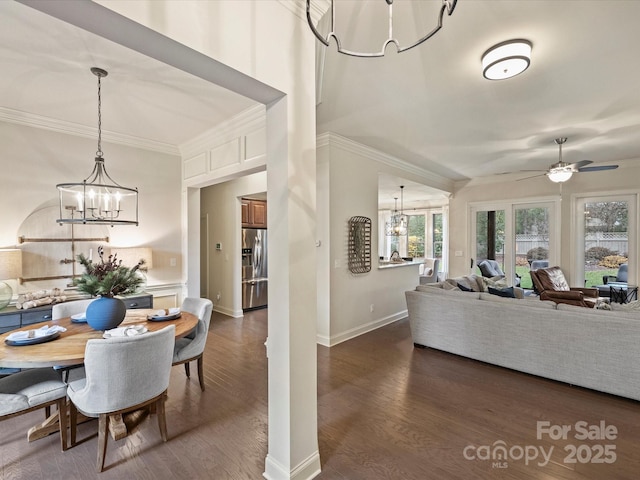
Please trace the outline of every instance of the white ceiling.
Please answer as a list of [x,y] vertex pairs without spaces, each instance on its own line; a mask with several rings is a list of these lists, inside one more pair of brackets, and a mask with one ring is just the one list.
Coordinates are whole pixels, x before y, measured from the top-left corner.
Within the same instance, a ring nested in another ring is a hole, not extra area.
[[[317,133],[333,132],[454,180],[532,169],[543,170],[559,158],[555,137],[570,137],[563,151],[565,161],[592,160],[597,164],[618,163],[640,156],[640,63],[635,50],[640,41],[640,1],[613,0],[597,1],[459,0],[452,17],[445,16],[442,30],[424,44],[399,55],[390,47],[386,56],[369,60],[337,54],[334,45],[327,49],[317,123]],[[145,139],[176,147],[256,104],[252,101],[15,2],[1,1],[0,6],[0,119],[25,114],[96,128],[96,78],[88,71],[93,65],[107,69],[110,75],[103,81],[103,130]],[[491,45],[513,38],[525,38],[533,42],[532,66],[519,76],[503,81],[487,81],[481,75],[480,56]],[[395,32],[404,45],[422,24],[419,14],[424,13],[431,30],[441,0],[394,1],[396,17]],[[378,25],[365,17],[368,1],[336,0],[355,12],[359,23],[347,19],[342,22],[351,32],[363,32],[362,25]],[[384,27],[374,40],[368,35],[355,40],[355,48],[378,50],[387,33]],[[403,4],[419,7],[415,14],[401,15]]]
[[[327,50],[321,103],[318,108],[317,132],[331,131],[421,166],[446,177],[458,180],[526,169],[544,169],[558,159],[558,149],[554,142],[557,137],[569,137],[563,151],[564,160],[570,162],[586,159],[599,163],[618,162],[640,156],[640,64],[636,47],[640,42],[640,1],[591,1],[459,0],[452,16],[444,16],[442,29],[424,44],[399,55],[390,46],[385,57],[372,59],[353,58],[336,53],[334,44]],[[533,45],[531,67],[520,76],[501,81],[490,81],[482,78],[481,56],[490,46],[514,38],[527,38]],[[357,14],[358,23],[343,22],[351,29],[368,24],[362,2],[347,2]],[[432,10],[422,9],[433,18],[441,1],[434,1]],[[373,50],[379,50],[379,43],[372,43]],[[387,35],[382,25],[382,38]]]
[[102,80],[102,130],[175,147],[176,154],[177,147],[256,104],[251,100],[192,75],[188,74],[115,43],[64,22],[27,6],[11,1],[0,1],[0,54],[2,69],[0,77],[0,108],[5,115],[21,113],[40,115],[56,122],[60,121],[97,128],[97,78],[89,70],[95,66],[108,70],[108,76]]

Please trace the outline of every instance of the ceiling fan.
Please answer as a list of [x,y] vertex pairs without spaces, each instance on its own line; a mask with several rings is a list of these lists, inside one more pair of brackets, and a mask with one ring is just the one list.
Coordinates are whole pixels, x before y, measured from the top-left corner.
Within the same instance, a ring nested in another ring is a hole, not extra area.
[[[574,163],[567,163],[562,160],[562,146],[567,140],[566,136],[561,138],[556,138],[555,142],[559,147],[559,161],[551,165],[543,175],[546,175],[552,182],[561,183],[568,181],[574,173],[590,172],[617,169],[619,165],[586,166],[594,163],[589,160],[584,160]],[[529,179],[533,177],[525,177]]]

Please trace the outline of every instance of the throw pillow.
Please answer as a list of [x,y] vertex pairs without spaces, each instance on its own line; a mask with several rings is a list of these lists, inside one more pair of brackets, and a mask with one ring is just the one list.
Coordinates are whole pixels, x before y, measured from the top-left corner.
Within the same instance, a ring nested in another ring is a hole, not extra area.
[[472,292],[473,290],[462,284],[458,282],[458,284],[457,285],[460,290],[467,292]]
[[499,296],[504,297],[512,298],[516,298],[515,294],[514,289],[515,288],[511,287],[501,289],[490,287],[488,287],[488,293]]

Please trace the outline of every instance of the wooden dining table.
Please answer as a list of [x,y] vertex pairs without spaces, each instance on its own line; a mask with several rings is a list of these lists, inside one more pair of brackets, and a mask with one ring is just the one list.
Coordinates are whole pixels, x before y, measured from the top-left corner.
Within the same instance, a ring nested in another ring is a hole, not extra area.
[[[103,339],[103,332],[92,329],[87,323],[76,323],[72,321],[71,316],[59,319],[34,324],[0,335],[0,367],[26,369],[30,368],[77,365],[83,363],[86,344],[89,339]],[[172,320],[152,321],[147,318],[158,310],[152,309],[132,309],[126,311],[126,316],[120,326],[144,325],[148,331],[157,331],[169,325],[175,325],[176,329],[175,334],[176,338],[184,337],[194,329],[198,322],[198,317],[188,312],[182,312],[179,318]],[[11,333],[38,329],[46,325],[51,326],[58,325],[67,329],[55,339],[47,342],[30,345],[14,346],[9,345],[4,341]],[[28,440],[32,441],[58,431],[58,413],[47,418],[44,422],[31,428],[28,433]],[[127,426],[124,418],[112,418],[110,429],[113,438],[117,440],[126,436],[134,421]]]

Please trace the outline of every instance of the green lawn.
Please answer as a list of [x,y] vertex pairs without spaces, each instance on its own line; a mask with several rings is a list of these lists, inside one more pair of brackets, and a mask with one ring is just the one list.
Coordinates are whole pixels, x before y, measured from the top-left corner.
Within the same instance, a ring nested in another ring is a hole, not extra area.
[[[587,271],[585,274],[586,278],[585,286],[590,287],[603,284],[602,277],[605,275],[611,275],[615,276],[617,269],[608,269],[604,270]],[[521,288],[531,289],[533,288],[531,278],[529,274],[529,268],[522,266],[516,266],[516,273],[521,276]]]

